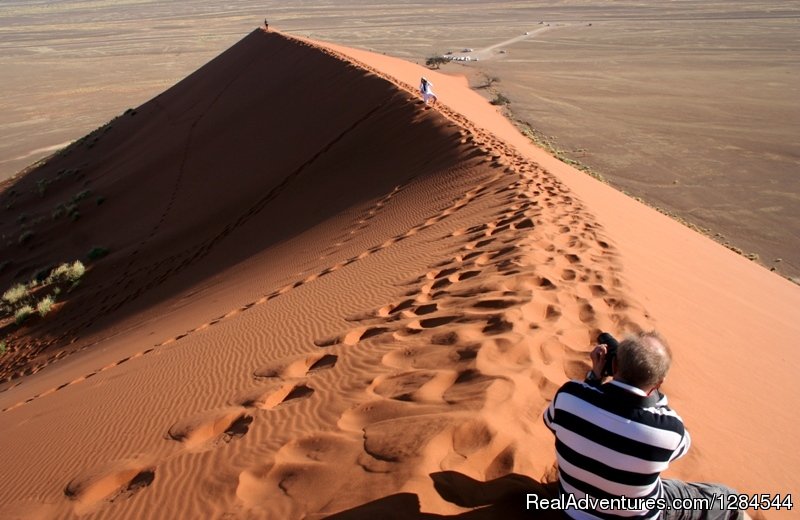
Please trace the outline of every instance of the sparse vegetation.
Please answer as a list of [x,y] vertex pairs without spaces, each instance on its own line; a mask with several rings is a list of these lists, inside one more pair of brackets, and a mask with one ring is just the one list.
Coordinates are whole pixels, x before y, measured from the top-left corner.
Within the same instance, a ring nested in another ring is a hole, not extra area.
[[95,260],[105,256],[110,252],[107,248],[100,246],[95,246],[87,253],[87,257],[91,260]]
[[[68,290],[74,288],[85,273],[85,267],[82,262],[76,261],[71,263],[65,263],[49,270],[40,270],[34,278],[26,284],[18,283],[5,291],[2,296],[2,304],[0,304],[0,314],[4,317],[13,316],[14,322],[18,325],[23,323],[36,311],[42,318],[51,311],[57,298],[62,292],[62,286],[69,285]],[[39,301],[34,300],[38,297]]]
[[506,96],[500,93],[495,94],[495,98],[490,101],[491,105],[502,106],[507,105],[511,102],[510,101]]
[[434,69],[439,69],[441,65],[449,62],[450,60],[448,58],[441,56],[434,56],[426,59],[425,63],[427,67]]
[[26,286],[22,284],[18,284],[5,291],[2,297],[2,299],[10,305],[13,305],[20,301],[27,296],[27,292],[28,290]]
[[62,204],[58,204],[51,214],[52,219],[55,220],[65,215],[66,213],[66,209],[64,205]]
[[39,194],[39,195],[43,197],[47,189],[47,188],[52,181],[48,179],[41,179],[37,181],[37,190]]
[[496,76],[487,76],[489,75],[485,76],[485,83],[481,85],[475,87],[473,88],[480,89],[487,89],[492,87],[494,83],[500,82],[500,78]]
[[36,309],[40,316],[45,317],[50,311],[54,303],[54,299],[52,295],[48,295],[41,299],[38,303]]
[[71,264],[65,263],[60,265],[51,271],[51,273],[45,281],[48,285],[50,284],[62,282],[69,282],[74,283],[80,279],[85,273],[85,267],[82,262],[77,260]]
[[[528,123],[518,119],[513,119],[519,130],[536,144],[561,161],[578,169],[606,184],[612,185],[603,175],[577,160],[567,156],[565,151],[557,147],[553,142],[553,138],[549,138],[539,131],[535,129]],[[704,235],[736,253],[752,261],[763,265],[758,253],[746,253],[740,248],[733,246],[721,233],[713,233],[710,229],[698,226],[673,212],[664,209],[648,201],[633,195],[622,189],[614,187],[626,195],[673,219],[696,232]],[[789,280],[800,285],[799,281],[791,277],[783,275]],[[584,153],[584,148],[574,151]],[[777,270],[772,266],[771,271]]]
[[8,348],[7,343],[4,339],[3,341],[0,341],[0,356],[2,356],[6,353]]
[[72,201],[77,203],[78,202],[87,198],[92,194],[91,190],[87,189],[79,192],[72,197]]
[[14,316],[15,322],[18,326],[25,322],[30,315],[33,314],[34,310],[31,306],[27,304],[15,310]]

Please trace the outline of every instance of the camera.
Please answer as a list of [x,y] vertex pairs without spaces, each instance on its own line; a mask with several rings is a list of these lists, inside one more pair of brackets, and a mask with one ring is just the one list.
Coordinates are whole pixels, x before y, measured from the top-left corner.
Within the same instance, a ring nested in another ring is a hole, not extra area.
[[598,344],[604,344],[607,348],[607,352],[605,362],[602,371],[602,377],[611,376],[613,371],[612,364],[617,352],[618,342],[612,335],[606,332],[602,332],[597,339]]

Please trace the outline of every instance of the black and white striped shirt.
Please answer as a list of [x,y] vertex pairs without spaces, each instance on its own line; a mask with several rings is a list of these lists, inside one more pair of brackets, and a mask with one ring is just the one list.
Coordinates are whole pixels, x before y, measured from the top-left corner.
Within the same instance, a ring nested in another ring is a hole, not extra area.
[[[649,397],[640,389],[615,381],[596,386],[571,380],[561,387],[544,415],[544,423],[555,433],[561,495],[572,494],[577,500],[589,496],[595,499],[644,498],[662,498],[660,474],[670,462],[684,455],[689,448],[690,438],[680,417],[668,407],[666,397],[656,390]],[[587,511],[568,510],[567,515],[574,519],[623,518],[657,518],[660,510],[655,509]]]

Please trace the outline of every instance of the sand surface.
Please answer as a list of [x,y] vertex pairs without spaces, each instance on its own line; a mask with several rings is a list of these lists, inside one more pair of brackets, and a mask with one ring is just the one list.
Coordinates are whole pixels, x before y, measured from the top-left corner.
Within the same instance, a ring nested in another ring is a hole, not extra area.
[[[791,403],[799,402],[791,343],[800,331],[798,287],[541,152],[461,79],[425,71],[414,64],[367,52],[303,42],[258,29],[185,80],[29,173],[0,196],[33,221],[43,215],[32,239],[3,249],[14,262],[3,274],[4,282],[29,276],[42,265],[83,257],[92,246],[105,245],[111,254],[91,264],[79,287],[63,296],[55,313],[19,329],[6,325],[12,347],[4,356],[0,420],[2,487],[0,508],[3,518],[136,518],[151,517],[320,518],[336,512],[350,518],[437,516],[497,517],[498,509],[471,511],[495,491],[546,480],[554,460],[552,439],[539,417],[561,382],[585,374],[591,341],[601,329],[617,334],[656,327],[671,341],[677,360],[665,388],[695,438],[692,452],[670,472],[683,478],[721,480],[747,492],[798,493],[798,453],[785,445],[798,425]],[[85,189],[92,190],[76,221],[50,218],[52,207]],[[411,89],[423,72],[435,83],[443,105],[426,110]],[[502,512],[526,517],[521,500]]]

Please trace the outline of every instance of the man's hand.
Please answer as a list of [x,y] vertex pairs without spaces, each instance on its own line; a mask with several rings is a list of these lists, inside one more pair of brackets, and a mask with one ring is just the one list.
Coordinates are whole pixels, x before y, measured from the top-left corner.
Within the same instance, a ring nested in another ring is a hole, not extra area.
[[590,357],[592,361],[592,371],[598,380],[602,380],[603,378],[602,371],[606,361],[607,353],[607,347],[603,344],[599,344],[594,347],[590,354]]

